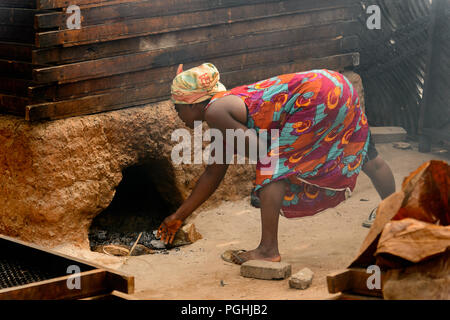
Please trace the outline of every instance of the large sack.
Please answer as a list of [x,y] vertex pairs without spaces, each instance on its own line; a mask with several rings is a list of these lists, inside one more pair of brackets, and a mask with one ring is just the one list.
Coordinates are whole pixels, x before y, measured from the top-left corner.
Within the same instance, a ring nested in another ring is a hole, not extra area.
[[[436,161],[432,160],[422,165],[405,179],[402,185],[402,191],[395,193],[380,203],[375,220],[367,236],[362,245],[356,258],[350,265],[350,267],[366,267],[377,262],[375,257],[379,243],[380,237],[386,225],[391,221],[399,221],[407,218],[411,218],[438,226],[448,226],[450,219],[450,211],[449,207],[450,197],[450,167],[443,161]],[[433,255],[432,250],[429,255]],[[400,224],[397,226],[404,226]]]
[[406,268],[389,270],[386,272],[383,290],[384,299],[392,299],[401,300],[412,299],[417,300],[421,299],[432,300],[450,300],[450,250],[445,251],[447,252],[431,260],[414,265]]
[[392,221],[386,224],[378,242],[377,249],[375,254],[377,258],[377,265],[381,267],[394,267],[394,265],[386,262],[392,260],[391,256],[398,257],[413,263],[418,263],[432,257],[445,252],[450,246],[450,226],[440,226],[416,220],[416,219],[407,218],[399,221]]

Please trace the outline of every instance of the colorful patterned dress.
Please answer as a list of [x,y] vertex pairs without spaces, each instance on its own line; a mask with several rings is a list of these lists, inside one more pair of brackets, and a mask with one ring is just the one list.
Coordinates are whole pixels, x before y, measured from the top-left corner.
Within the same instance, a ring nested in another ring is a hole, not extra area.
[[242,98],[248,109],[247,128],[255,129],[258,134],[261,129],[279,129],[279,138],[271,140],[268,156],[276,157],[276,165],[269,168],[259,161],[256,167],[256,178],[251,196],[258,198],[259,189],[271,182],[285,179],[289,182],[282,206],[282,215],[288,218],[296,218],[310,216],[329,208],[334,207],[346,199],[353,189],[367,153],[369,140],[369,129],[366,117],[360,106],[359,96],[347,78],[341,74],[330,70],[312,70],[312,71],[281,75],[249,85],[241,86],[215,95],[207,107],[217,99],[229,95],[235,95]]

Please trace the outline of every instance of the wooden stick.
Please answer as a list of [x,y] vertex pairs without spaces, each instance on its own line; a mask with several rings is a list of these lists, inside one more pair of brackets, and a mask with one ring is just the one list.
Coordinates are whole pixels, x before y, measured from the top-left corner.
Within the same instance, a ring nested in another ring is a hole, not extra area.
[[131,255],[136,246],[142,235],[142,233],[141,231],[137,239],[133,245],[128,255],[128,256],[132,256]]

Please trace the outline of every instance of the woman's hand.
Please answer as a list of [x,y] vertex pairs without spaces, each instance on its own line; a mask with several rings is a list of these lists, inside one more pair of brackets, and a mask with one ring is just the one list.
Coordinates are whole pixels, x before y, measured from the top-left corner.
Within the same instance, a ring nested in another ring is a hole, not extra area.
[[163,241],[166,245],[172,243],[178,230],[179,230],[182,225],[183,221],[179,219],[173,214],[174,215],[169,216],[163,221],[158,229],[157,233],[157,237],[160,237],[161,241]]

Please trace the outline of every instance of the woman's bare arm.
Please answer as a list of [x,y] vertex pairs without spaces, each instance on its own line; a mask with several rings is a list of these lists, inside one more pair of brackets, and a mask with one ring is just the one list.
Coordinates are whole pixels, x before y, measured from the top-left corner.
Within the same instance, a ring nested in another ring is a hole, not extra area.
[[228,166],[227,164],[211,164],[206,167],[204,173],[200,177],[190,195],[173,215],[173,218],[180,220],[184,220],[190,215],[213,194],[220,184],[222,180],[226,173]]
[[[236,119],[235,115],[239,115],[243,107],[245,111],[245,106],[242,101],[238,98],[234,100],[229,99],[227,100],[228,97],[224,97],[213,103],[206,112],[205,118],[210,128],[214,128],[220,130],[225,140],[227,136],[227,129],[237,132],[239,130],[246,135],[240,137],[236,135],[233,141],[225,141],[229,146],[233,145],[235,154],[239,154],[248,158],[251,158],[250,147],[251,146],[257,150],[259,143],[259,138],[254,130],[249,130],[247,126],[242,123],[242,119]],[[245,138],[245,150],[238,150],[238,141],[241,137]]]

